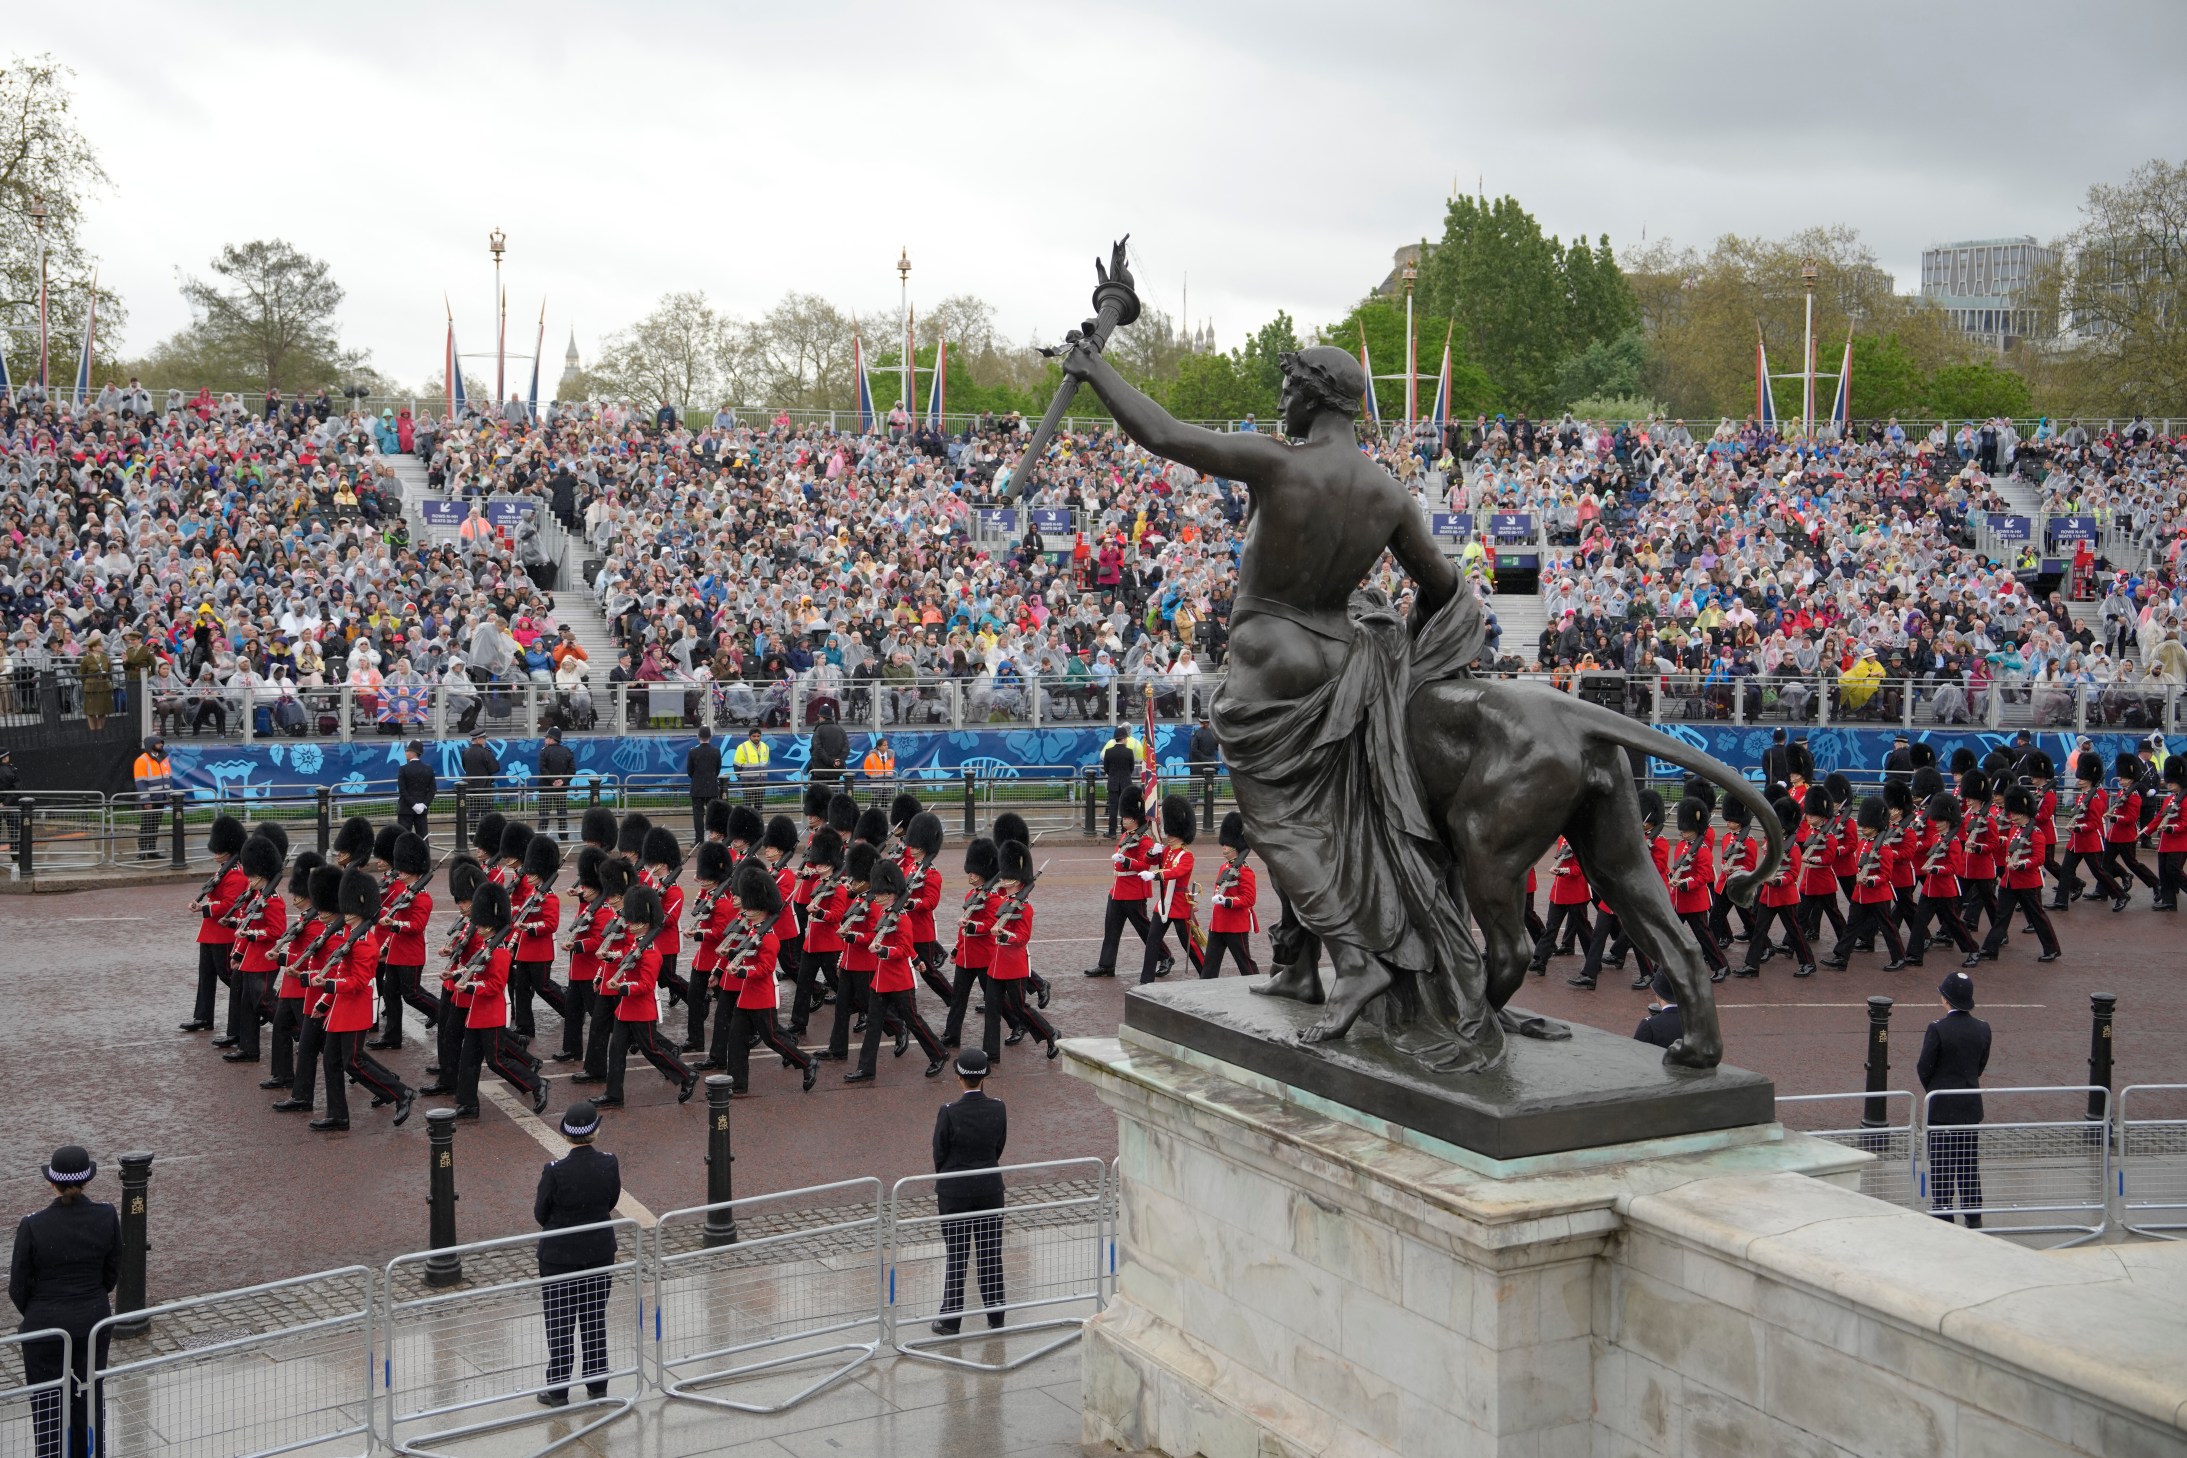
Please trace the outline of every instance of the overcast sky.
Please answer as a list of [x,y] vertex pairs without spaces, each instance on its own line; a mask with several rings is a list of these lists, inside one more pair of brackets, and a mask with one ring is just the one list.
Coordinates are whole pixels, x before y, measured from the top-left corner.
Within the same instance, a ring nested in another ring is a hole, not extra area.
[[1143,294],[1212,323],[1226,347],[1282,307],[1306,325],[1335,319],[1387,270],[1394,245],[1438,230],[1450,187],[1514,193],[1552,232],[1705,242],[1726,231],[1777,236],[1812,224],[1853,224],[1909,291],[1923,246],[1949,239],[2063,232],[2088,188],[2159,154],[2187,155],[2187,5],[1969,3],[1653,4],[1294,3],[1290,0],[722,4],[168,4],[18,6],[0,46],[52,55],[75,69],[81,119],[115,183],[89,210],[89,243],[132,312],[124,347],[138,353],[188,320],[174,282],[229,241],[276,236],[329,261],[347,292],[343,336],[412,386],[438,370],[447,294],[465,353],[492,349],[489,229],[506,230],[512,349],[526,349],[544,297],[552,377],[571,328],[584,354],[670,289],[702,289],[733,314],[755,314],[792,289],[895,318],[898,249],[909,248],[913,304],[970,291],[991,300],[1012,337],[1059,333],[1085,312],[1093,258],[1115,234],[1132,233]]

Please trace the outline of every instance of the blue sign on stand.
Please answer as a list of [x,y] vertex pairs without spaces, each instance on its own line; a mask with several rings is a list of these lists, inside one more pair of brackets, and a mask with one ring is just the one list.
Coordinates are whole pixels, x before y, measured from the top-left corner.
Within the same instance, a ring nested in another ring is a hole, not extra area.
[[1989,513],[1987,519],[1990,532],[2001,541],[2014,542],[2026,542],[2032,539],[2032,521],[2030,517],[2000,513]]
[[975,517],[980,531],[984,534],[1013,537],[1018,534],[1018,511],[1014,508],[980,508],[975,511]]
[[1068,535],[1073,533],[1072,512],[1067,508],[1031,508],[1029,514],[1032,528],[1035,532],[1048,535]]
[[1530,513],[1501,512],[1490,515],[1490,532],[1498,542],[1521,540],[1531,541],[1535,535],[1534,518]]
[[536,511],[538,503],[530,500],[489,501],[485,510],[488,522],[495,527],[512,527]]
[[1455,512],[1430,512],[1431,534],[1437,537],[1466,538],[1472,534],[1472,514]]
[[458,527],[469,514],[468,503],[452,500],[426,500],[420,504],[420,516],[428,527]]
[[2047,524],[2047,538],[2053,542],[2082,540],[2095,541],[2099,536],[2098,521],[2093,515],[2051,517]]

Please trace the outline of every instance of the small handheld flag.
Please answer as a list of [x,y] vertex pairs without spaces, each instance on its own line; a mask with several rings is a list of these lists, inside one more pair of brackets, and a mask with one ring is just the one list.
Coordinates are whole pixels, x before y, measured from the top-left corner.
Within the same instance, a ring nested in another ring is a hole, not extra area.
[[1840,439],[1844,439],[1850,427],[1850,398],[1852,337],[1849,331],[1832,408],[1831,423],[1837,429]]
[[1765,429],[1773,429],[1777,422],[1766,356],[1766,348],[1758,326],[1757,333],[1756,378],[1756,400],[1755,413],[1758,423]]
[[528,399],[528,414],[535,423],[538,418],[540,363],[543,356],[545,305],[543,299],[540,313],[537,339],[535,346]]

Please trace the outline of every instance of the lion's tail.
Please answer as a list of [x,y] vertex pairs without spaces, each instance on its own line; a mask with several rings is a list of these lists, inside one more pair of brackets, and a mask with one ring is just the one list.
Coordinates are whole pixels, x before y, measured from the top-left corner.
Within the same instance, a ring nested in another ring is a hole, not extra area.
[[1784,832],[1769,801],[1749,780],[1715,758],[1683,742],[1599,706],[1578,701],[1595,719],[1603,736],[1622,746],[1672,763],[1702,776],[1745,804],[1766,834],[1765,854],[1753,869],[1728,879],[1725,892],[1736,905],[1751,906],[1760,887],[1776,873],[1783,856]]

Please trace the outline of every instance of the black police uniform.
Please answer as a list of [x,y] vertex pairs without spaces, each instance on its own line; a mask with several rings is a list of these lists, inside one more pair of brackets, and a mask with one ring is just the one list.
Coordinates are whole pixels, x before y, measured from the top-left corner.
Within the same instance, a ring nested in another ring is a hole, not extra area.
[[1636,1041],[1668,1049],[1683,1036],[1682,1011],[1674,1004],[1666,1004],[1650,1013],[1640,1021],[1633,1036]]
[[946,1257],[944,1287],[937,1330],[952,1334],[959,1329],[967,1262],[976,1247],[980,1295],[991,1329],[1004,1325],[1005,1290],[1002,1251],[1004,1184],[998,1171],[1007,1138],[1006,1105],[974,1089],[938,1109],[932,1144],[936,1172],[975,1171],[937,1182],[937,1211],[946,1218],[942,1225]]
[[[545,1384],[550,1395],[565,1395],[572,1369],[573,1330],[583,1343],[583,1374],[589,1378],[607,1370],[606,1306],[612,1277],[599,1274],[543,1283],[542,1296],[549,1359]],[[534,1217],[545,1231],[565,1230],[611,1220],[621,1192],[619,1166],[615,1156],[581,1144],[563,1158],[545,1165],[535,1197]],[[597,1230],[571,1235],[548,1235],[538,1249],[538,1271],[543,1278],[589,1271],[616,1263],[617,1237],[613,1230]],[[596,1399],[607,1395],[605,1378],[588,1382],[588,1395]]]
[[1139,759],[1125,740],[1112,740],[1102,751],[1101,764],[1106,781],[1106,811],[1109,836],[1113,838],[1118,834],[1120,814],[1125,795],[1138,771]]
[[[44,1209],[21,1218],[17,1229],[10,1271],[10,1297],[23,1319],[19,1331],[58,1329],[68,1332],[78,1386],[71,1398],[70,1426],[72,1454],[85,1454],[92,1425],[85,1396],[92,1364],[105,1365],[109,1341],[103,1332],[93,1353],[91,1330],[111,1313],[108,1295],[118,1283],[121,1233],[115,1206],[80,1198],[55,1200]],[[50,1392],[33,1399],[35,1446],[40,1458],[60,1458],[60,1392]],[[22,1350],[26,1381],[33,1386],[61,1377],[64,1359],[57,1341],[31,1343]]]
[[[396,821],[398,828],[429,839],[429,809],[437,793],[437,778],[423,757],[417,760],[406,760],[397,772]],[[425,812],[414,811],[412,807],[421,804],[428,808]]]
[[1932,1213],[1949,1222],[1955,1208],[1968,1209],[1966,1224],[1980,1229],[1982,1198],[1977,1130],[1984,1117],[1983,1101],[1978,1090],[1991,1048],[1991,1025],[1963,1010],[1955,1010],[1928,1025],[1916,1069],[1925,1092],[1954,1089],[1971,1091],[1932,1100],[1928,1112]]

